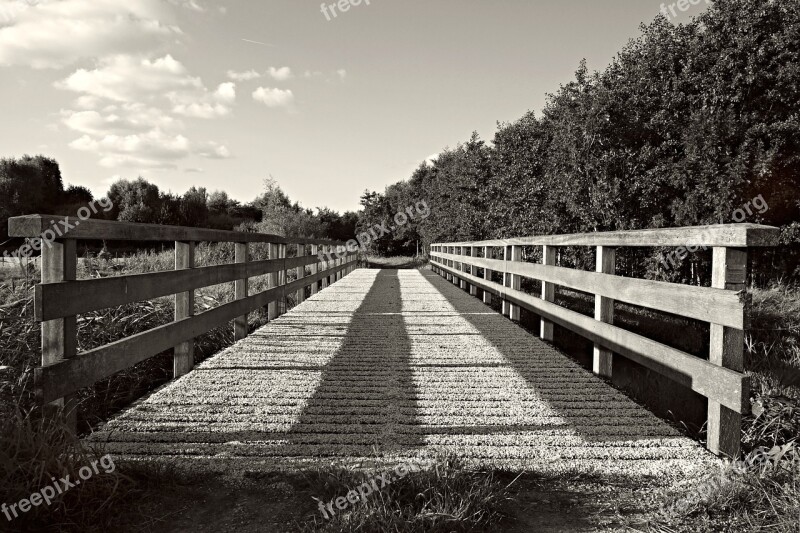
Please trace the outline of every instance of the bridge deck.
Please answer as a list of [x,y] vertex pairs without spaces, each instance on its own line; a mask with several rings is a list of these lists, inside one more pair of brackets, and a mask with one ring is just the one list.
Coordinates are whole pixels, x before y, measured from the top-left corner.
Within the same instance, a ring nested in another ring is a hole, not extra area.
[[106,442],[107,451],[118,456],[185,462],[204,468],[228,469],[240,465],[247,469],[293,468],[308,463],[351,463],[455,453],[478,463],[551,472],[584,472],[681,476],[715,461],[709,453],[639,405],[479,301],[429,271],[358,270],[275,321],[134,405],[92,436],[92,440]]

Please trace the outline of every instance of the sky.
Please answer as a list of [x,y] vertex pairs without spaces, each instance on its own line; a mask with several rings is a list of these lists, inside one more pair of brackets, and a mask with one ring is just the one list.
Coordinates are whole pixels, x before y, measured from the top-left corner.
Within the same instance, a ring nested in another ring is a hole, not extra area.
[[[177,195],[194,186],[227,191],[234,198],[247,203],[262,192],[264,179],[273,177],[287,194],[305,207],[356,210],[364,189],[383,191],[387,185],[409,178],[416,167],[442,150],[467,140],[474,130],[490,142],[499,123],[517,120],[528,111],[540,112],[549,94],[572,79],[580,61],[585,58],[591,70],[602,70],[629,39],[639,35],[639,25],[660,15],[661,0],[368,0],[341,0],[346,10],[311,0],[0,0],[0,158],[42,153],[59,161],[65,183],[87,186],[100,197],[116,179],[142,177]],[[706,0],[696,2],[670,19],[677,24],[704,10]]]

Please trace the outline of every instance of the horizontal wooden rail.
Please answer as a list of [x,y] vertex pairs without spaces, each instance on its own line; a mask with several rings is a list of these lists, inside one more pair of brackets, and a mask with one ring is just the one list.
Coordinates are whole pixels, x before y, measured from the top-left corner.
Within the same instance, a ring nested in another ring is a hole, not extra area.
[[219,284],[281,271],[290,268],[302,267],[318,263],[319,259],[315,257],[299,257],[284,259],[273,259],[182,270],[156,272],[124,276],[42,284],[36,285],[34,304],[35,317],[39,321],[46,321],[170,295]]
[[697,246],[718,247],[754,247],[777,246],[779,242],[779,229],[774,227],[752,224],[724,224],[704,226],[591,233],[560,235],[548,235],[495,240],[443,243],[435,243],[431,246],[469,247],[536,246],[548,245],[553,246],[602,246],[625,247]]
[[[484,302],[491,303],[491,294],[500,298],[504,315],[519,321],[519,307],[540,316],[542,339],[552,341],[552,324],[557,324],[594,342],[593,369],[595,373],[608,378],[613,377],[613,356],[618,354],[660,374],[706,397],[708,402],[707,447],[715,453],[735,457],[739,451],[742,414],[749,410],[749,380],[743,369],[743,337],[748,324],[749,295],[746,290],[747,248],[778,245],[778,228],[749,224],[735,224],[696,227],[528,237],[479,241],[432,244],[430,253],[434,270],[477,297],[476,287],[482,289]],[[701,287],[617,276],[615,267],[616,247],[660,247],[711,248],[713,252],[713,287]],[[616,301],[710,323],[710,348],[707,360],[623,329],[614,325],[614,305]],[[591,246],[597,249],[596,273],[556,266],[556,248],[566,246]],[[555,304],[553,290],[556,285],[592,294],[595,300],[595,316],[590,317]],[[541,245],[544,259],[541,264],[523,261],[522,248]],[[542,283],[541,297],[520,291],[520,276]],[[495,272],[503,278],[503,284],[491,280]],[[481,278],[475,270],[480,268],[484,271]]]
[[182,342],[197,337],[238,317],[256,310],[280,299],[286,294],[352,267],[355,263],[354,259],[344,264],[282,286],[272,288],[252,296],[224,304],[203,313],[158,327],[83,353],[72,359],[67,359],[35,369],[37,397],[41,402],[48,403],[73,393],[162,352]]
[[[473,266],[517,275],[611,298],[628,303],[703,321],[743,329],[745,301],[743,291],[738,293],[726,290],[631,278],[526,262],[507,261],[470,257],[466,263]],[[456,255],[432,252],[432,256],[448,260],[461,261],[464,257]]]
[[89,219],[82,220],[73,216],[35,214],[9,218],[9,237],[39,238],[54,227],[58,228],[60,234],[55,234],[57,238],[84,240],[131,241],[167,242],[171,241],[190,242],[220,242],[293,244],[342,245],[342,242],[320,239],[290,238],[267,234],[152,224],[145,224]]
[[[265,234],[172,226],[118,222],[45,215],[29,215],[9,219],[9,236],[42,239],[42,283],[35,288],[35,316],[42,324],[42,364],[35,372],[36,394],[41,402],[58,408],[66,415],[68,424],[75,430],[75,392],[174,347],[174,376],[178,377],[190,371],[194,363],[194,338],[232,321],[235,341],[244,338],[248,332],[248,314],[266,305],[270,321],[285,313],[287,295],[294,294],[297,302],[303,301],[307,287],[316,295],[320,282],[324,288],[355,269],[355,252],[346,252],[343,242],[327,240],[283,237]],[[97,279],[77,280],[77,240],[174,242],[175,270]],[[175,296],[175,318],[173,322],[82,353],[77,352],[77,315],[103,309],[166,296]],[[196,268],[195,245],[199,242],[234,242],[235,254],[234,263]],[[235,300],[195,315],[195,290],[232,281]],[[269,275],[267,289],[255,295],[248,294],[250,277]],[[251,260],[250,243],[265,243],[270,259]],[[337,260],[327,260],[318,253],[337,252]],[[296,246],[296,257],[287,257],[287,246]],[[287,274],[291,269],[299,278],[288,283]],[[311,275],[305,276],[307,266],[311,267]],[[311,245],[312,256],[307,254],[307,245]]]

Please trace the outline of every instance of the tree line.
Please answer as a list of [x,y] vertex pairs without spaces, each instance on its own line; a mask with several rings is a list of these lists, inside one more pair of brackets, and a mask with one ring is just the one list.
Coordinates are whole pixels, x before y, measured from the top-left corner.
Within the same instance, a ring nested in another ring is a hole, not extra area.
[[[719,0],[688,24],[674,25],[662,16],[641,27],[641,35],[630,41],[603,72],[590,72],[582,61],[573,79],[549,96],[541,115],[529,112],[515,122],[500,124],[490,144],[475,134],[454,148],[446,148],[432,161],[422,163],[408,179],[388,187],[384,193],[366,193],[362,200],[365,210],[362,225],[385,219],[421,198],[428,201],[432,215],[377,243],[376,251],[408,253],[417,238],[424,244],[530,235],[642,229],[740,222],[733,215],[750,201],[762,195],[770,208],[744,221],[781,226],[783,244],[800,243],[800,4],[795,0]],[[791,272],[797,263],[796,250],[791,259],[772,257]],[[694,259],[689,258],[675,275],[687,277]]]

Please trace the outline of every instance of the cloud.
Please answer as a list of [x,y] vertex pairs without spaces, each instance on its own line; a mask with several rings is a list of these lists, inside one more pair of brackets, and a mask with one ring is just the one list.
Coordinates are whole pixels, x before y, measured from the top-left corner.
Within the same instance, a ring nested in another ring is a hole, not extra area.
[[290,79],[293,77],[293,73],[289,67],[282,67],[278,68],[274,67],[270,67],[267,73],[269,76],[278,81],[285,81]]
[[122,53],[148,53],[183,34],[178,27],[164,21],[171,17],[162,0],[137,0],[133,2],[121,2],[117,0],[58,0],[38,3],[16,12],[10,25],[0,28],[0,65],[5,66],[17,65],[30,66],[36,69],[61,68],[83,59]]
[[64,80],[56,84],[56,87],[96,97],[121,102],[139,101],[144,97],[159,96],[171,91],[203,88],[201,79],[189,76],[185,67],[170,55],[155,59],[139,58],[129,55],[117,55],[103,60],[98,67],[92,70],[79,69]]
[[231,151],[229,150],[227,146],[214,142],[209,142],[195,150],[196,154],[202,157],[210,159],[227,159],[232,157]]
[[291,90],[283,90],[276,88],[259,87],[256,91],[253,92],[252,96],[255,101],[260,102],[267,106],[272,108],[277,107],[290,107],[294,101],[294,95]]
[[98,139],[85,135],[71,142],[69,146],[76,150],[96,153],[101,156],[99,164],[106,168],[125,167],[162,168],[175,168],[175,161],[186,157],[191,154],[191,146],[189,140],[181,134],[173,135],[157,129],[145,133],[128,135],[107,135]]
[[219,85],[217,90],[215,93],[215,98],[222,102],[230,104],[234,103],[236,99],[236,94],[235,89],[236,85],[232,82],[227,82]]
[[168,0],[170,4],[174,5],[188,9],[198,12],[204,12],[207,10],[195,1],[197,0]]
[[204,169],[197,167],[192,167],[188,168],[185,168],[184,171],[186,173],[200,173],[204,172]]
[[340,69],[336,71],[336,74],[339,76],[340,80],[344,81],[347,75],[347,71],[344,69]]
[[121,106],[110,106],[101,111],[93,110],[71,111],[73,110],[62,111],[62,123],[72,130],[84,134],[98,136],[103,136],[111,134],[125,134],[150,131],[154,129],[169,130],[175,130],[183,128],[183,123],[158,109],[140,104],[125,104]]
[[230,69],[227,73],[228,78],[238,82],[249,81],[255,79],[261,78],[261,74],[256,71],[251,69],[251,70],[243,72],[237,72]]

